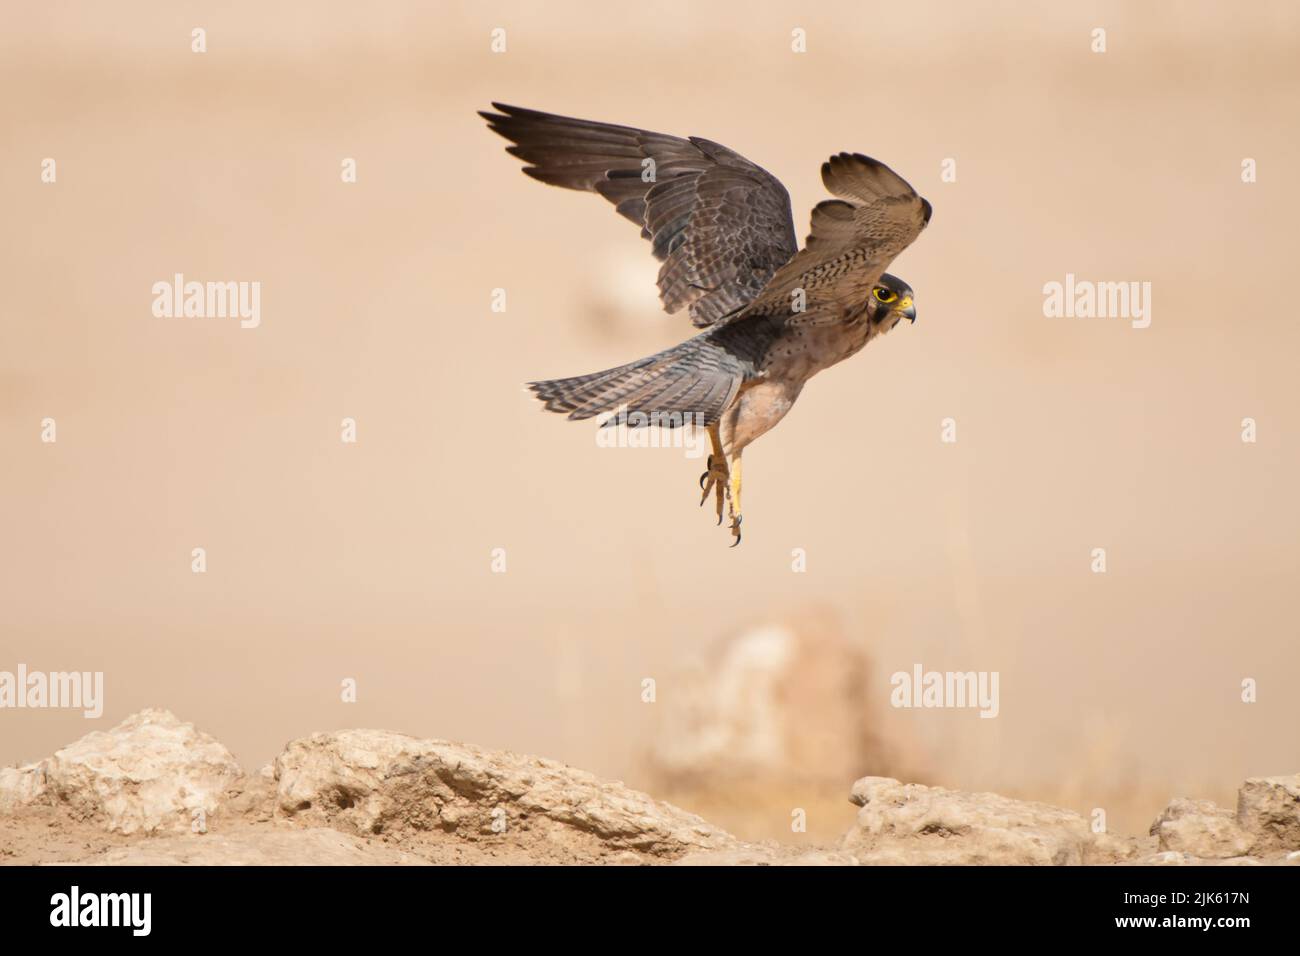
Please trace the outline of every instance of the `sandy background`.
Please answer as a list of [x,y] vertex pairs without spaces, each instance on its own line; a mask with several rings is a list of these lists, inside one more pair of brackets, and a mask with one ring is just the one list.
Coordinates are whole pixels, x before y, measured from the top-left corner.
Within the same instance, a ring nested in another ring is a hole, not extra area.
[[[1300,10],[1294,4],[695,4],[669,1],[613,13],[606,4],[9,4],[0,16],[0,276],[0,669],[104,670],[108,701],[101,722],[60,711],[0,711],[0,763],[34,758],[145,706],[168,707],[224,742],[251,768],[310,730],[371,725],[542,754],[650,787],[642,757],[677,671],[726,634],[783,615],[823,615],[873,655],[881,734],[907,740],[933,782],[1109,810],[1112,827],[1140,831],[1172,794],[1230,802],[1241,777],[1300,770],[1298,417],[1295,220],[1300,209]],[[519,384],[618,364],[687,337],[688,321],[658,312],[649,247],[600,200],[531,183],[474,114],[492,99],[722,141],[786,182],[802,237],[826,155],[852,149],[886,160],[935,204],[933,225],[893,266],[917,291],[920,319],[816,380],[781,427],[746,452],[745,542],[738,550],[696,505],[699,464],[672,450],[598,449],[591,428],[540,415]],[[1000,671],[1002,715],[888,709],[888,674],[920,662],[930,669]],[[150,286],[178,271],[195,280],[260,280],[262,327],[242,331],[233,319],[154,319]],[[1043,318],[1041,287],[1065,276],[1153,283],[1153,324]],[[731,793],[709,818],[740,833],[789,837],[787,813]],[[840,832],[854,811],[840,795],[810,833]],[[1109,573],[1090,573],[1091,548],[1108,548]],[[491,28],[507,28],[508,53],[489,52]],[[342,417],[358,420],[358,443],[339,442]],[[639,700],[646,676],[658,679],[660,705]],[[792,28],[808,30],[808,54],[790,53]],[[1108,29],[1108,53],[1089,52],[1094,26]],[[938,441],[942,418],[958,420],[957,444]],[[1259,703],[1239,702],[1244,677],[1259,681]],[[359,702],[339,703],[342,679],[359,681]],[[189,52],[192,27],[207,29],[207,54]],[[1258,160],[1259,182],[1241,183],[1241,158]],[[193,547],[207,548],[208,573],[190,573]],[[342,158],[357,158],[359,182],[340,182]],[[42,158],[58,160],[58,183],[40,182]],[[45,416],[58,420],[57,444],[38,440]],[[807,549],[808,573],[791,573],[791,549]],[[1245,416],[1259,421],[1257,444],[1239,440]],[[489,311],[494,287],[507,288],[508,312]],[[944,158],[958,159],[958,182],[939,181]],[[508,573],[490,573],[496,547],[507,549]]]

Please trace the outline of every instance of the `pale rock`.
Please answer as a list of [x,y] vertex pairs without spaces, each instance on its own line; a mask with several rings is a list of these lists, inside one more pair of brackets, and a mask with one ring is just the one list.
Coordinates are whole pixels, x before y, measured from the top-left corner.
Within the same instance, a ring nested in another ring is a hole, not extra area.
[[273,765],[269,764],[262,767],[258,773],[246,776],[239,791],[231,793],[226,809],[231,815],[239,816],[251,822],[269,821],[273,818],[277,799],[277,783],[275,779]]
[[599,859],[627,850],[653,857],[674,858],[692,850],[725,848],[737,843],[733,837],[693,815],[634,790],[549,760],[376,730],[351,730],[310,736],[291,742],[274,762],[278,816],[312,825],[333,827],[361,835],[447,833],[466,841],[537,848],[551,855],[568,852],[577,859]]
[[36,803],[44,798],[46,791],[46,782],[44,762],[38,762],[15,768],[10,767],[0,768],[0,813],[12,813],[18,808]]
[[14,811],[19,807],[37,804],[63,807],[74,819],[93,821],[110,831],[125,834],[162,831],[189,831],[201,812],[203,820],[217,813],[230,792],[239,788],[244,774],[226,747],[164,710],[143,710],[107,731],[94,731],[38,763],[0,773],[0,810]]
[[903,784],[891,778],[867,777],[854,783],[850,800],[861,807],[855,825],[846,835],[840,848],[855,855],[862,864],[1049,865],[1072,865],[1116,862],[1130,857],[1135,850],[1129,842],[1103,834],[1095,834],[1083,816],[1068,810],[988,793],[969,793],[913,784]]
[[1218,806],[1211,801],[1178,798],[1172,801],[1161,813],[1150,827],[1150,835],[1157,837],[1160,851],[1175,851],[1202,858],[1223,859],[1242,856],[1249,851],[1255,838],[1238,825],[1236,817],[1232,812]]
[[1255,837],[1251,852],[1255,855],[1267,854],[1300,849],[1300,773],[1294,775],[1248,778],[1239,790],[1236,817],[1239,825]]
[[[76,859],[85,864],[352,865],[563,863],[797,866],[905,864],[977,864],[1300,865],[1300,775],[1251,778],[1240,789],[1236,814],[1205,801],[1175,800],[1157,818],[1139,856],[1134,841],[1093,831],[1083,816],[1065,809],[986,793],[968,793],[868,776],[853,784],[851,800],[860,807],[856,822],[837,847],[745,842],[668,803],[553,761],[382,731],[356,730],[314,735],[291,742],[269,767],[246,777],[223,745],[164,711],[146,710],[105,732],[91,733],[39,763],[0,769],[0,812],[11,862]],[[757,719],[729,740],[745,742],[740,763],[714,762],[707,748],[693,767],[806,767],[773,728],[788,727],[784,692],[758,702]],[[757,636],[740,658],[785,667],[799,646],[774,632]],[[806,703],[828,687],[815,667],[793,683],[806,688],[795,698]],[[190,832],[199,812],[210,830]]]

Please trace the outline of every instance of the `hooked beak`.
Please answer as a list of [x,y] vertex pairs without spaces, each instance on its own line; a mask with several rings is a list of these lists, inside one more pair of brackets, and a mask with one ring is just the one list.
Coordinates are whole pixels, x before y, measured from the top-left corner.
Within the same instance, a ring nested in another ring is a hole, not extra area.
[[905,317],[913,324],[916,319],[916,311],[911,296],[905,296],[899,302],[896,310]]

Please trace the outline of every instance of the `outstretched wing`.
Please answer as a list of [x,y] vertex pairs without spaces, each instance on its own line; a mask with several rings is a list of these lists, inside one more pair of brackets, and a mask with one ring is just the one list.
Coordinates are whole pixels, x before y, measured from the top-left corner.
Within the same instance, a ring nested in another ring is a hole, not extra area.
[[771,314],[791,311],[795,290],[803,289],[804,309],[807,313],[829,312],[862,304],[893,259],[916,239],[930,219],[932,208],[910,185],[884,164],[860,154],[840,153],[822,165],[822,179],[829,192],[840,198],[820,202],[812,211],[811,231],[804,249],[782,266],[743,314]]
[[508,152],[528,163],[523,172],[547,184],[598,193],[614,204],[619,213],[639,226],[662,264],[657,283],[665,309],[672,314],[687,305],[694,325],[706,328],[747,305],[797,250],[788,194],[777,178],[724,146],[696,137],[686,139],[623,126],[580,120],[494,103],[497,113],[480,112],[492,129],[513,143]]

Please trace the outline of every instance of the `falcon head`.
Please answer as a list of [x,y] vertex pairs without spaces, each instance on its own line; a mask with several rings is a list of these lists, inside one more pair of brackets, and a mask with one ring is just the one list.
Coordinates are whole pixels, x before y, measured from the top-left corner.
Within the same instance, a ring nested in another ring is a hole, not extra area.
[[903,317],[914,323],[916,316],[913,300],[913,291],[907,283],[895,276],[885,273],[873,288],[871,294],[875,307],[873,319],[877,324],[887,324],[891,328]]

